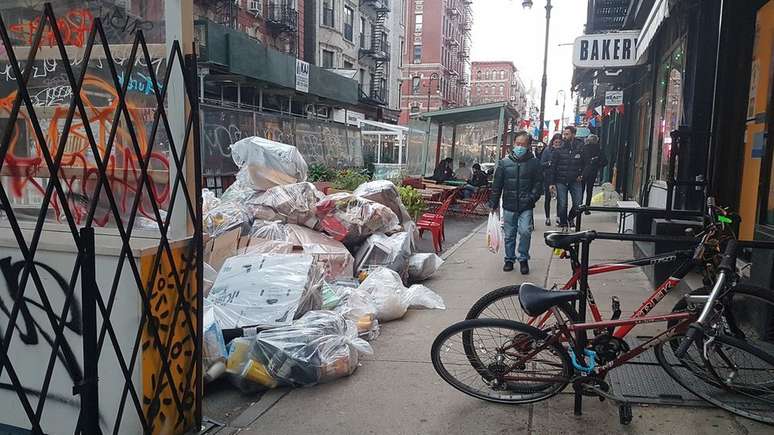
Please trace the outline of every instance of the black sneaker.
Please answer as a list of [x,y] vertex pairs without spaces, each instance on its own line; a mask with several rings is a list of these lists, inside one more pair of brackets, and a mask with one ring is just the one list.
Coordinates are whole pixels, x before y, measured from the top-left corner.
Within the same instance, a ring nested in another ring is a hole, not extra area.
[[545,223],[546,226],[551,226],[551,222],[550,218],[546,218]]
[[561,221],[559,221],[561,220],[557,217],[555,221],[557,226],[560,226]]
[[520,272],[522,275],[526,275],[529,274],[529,268],[528,263],[526,260],[518,262],[520,263]]
[[509,272],[514,270],[514,262],[510,261],[505,261],[503,268],[504,273],[505,272]]

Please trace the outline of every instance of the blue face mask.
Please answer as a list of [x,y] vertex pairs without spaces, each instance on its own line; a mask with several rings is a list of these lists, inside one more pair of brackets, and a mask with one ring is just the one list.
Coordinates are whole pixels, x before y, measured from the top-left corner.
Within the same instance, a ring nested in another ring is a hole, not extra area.
[[527,148],[523,146],[515,146],[513,150],[513,154],[517,157],[519,158],[526,154],[527,150]]

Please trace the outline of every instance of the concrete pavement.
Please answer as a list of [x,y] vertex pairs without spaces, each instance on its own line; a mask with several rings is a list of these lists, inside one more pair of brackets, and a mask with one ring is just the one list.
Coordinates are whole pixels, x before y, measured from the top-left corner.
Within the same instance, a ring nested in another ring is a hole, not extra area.
[[[617,408],[593,399],[584,400],[585,414],[579,418],[573,415],[571,394],[565,393],[543,402],[520,406],[497,405],[472,398],[457,391],[440,379],[432,367],[429,354],[432,341],[441,330],[464,318],[469,308],[480,296],[495,288],[527,280],[542,285],[562,284],[570,274],[566,261],[553,258],[542,240],[544,218],[536,213],[536,230],[533,236],[531,274],[525,278],[517,272],[503,274],[501,258],[488,252],[485,246],[483,228],[455,249],[435,277],[425,283],[443,297],[448,308],[444,311],[410,311],[403,319],[382,325],[382,334],[372,343],[376,354],[364,359],[361,366],[352,376],[327,384],[304,389],[271,391],[218,433],[267,434],[470,434],[520,433],[539,434],[661,433],[668,434],[737,434],[770,433],[772,429],[712,408],[635,406],[633,424],[624,427],[618,423]],[[590,281],[598,303],[609,312],[610,295],[619,295],[625,312],[632,312],[649,293],[650,284],[642,273],[637,270],[604,275]],[[631,258],[631,244],[620,242],[596,242],[592,247],[592,262],[608,259]],[[615,231],[615,225],[612,216],[586,216],[584,227]],[[676,296],[670,296],[670,300],[663,301],[656,311],[670,311]]]

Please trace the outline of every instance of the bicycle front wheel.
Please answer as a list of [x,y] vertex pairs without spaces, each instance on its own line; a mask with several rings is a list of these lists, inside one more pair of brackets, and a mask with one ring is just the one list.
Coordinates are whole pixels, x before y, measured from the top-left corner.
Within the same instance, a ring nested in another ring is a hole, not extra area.
[[442,331],[432,344],[431,357],[434,368],[443,379],[455,388],[471,396],[491,402],[511,404],[530,403],[546,399],[562,391],[572,377],[573,370],[568,354],[559,343],[546,344],[548,333],[524,324],[507,320],[495,319],[478,319],[459,322]]
[[655,347],[654,351],[659,362],[669,375],[689,391],[712,404],[737,415],[768,424],[774,424],[774,356],[751,343],[730,336],[722,335],[715,337],[706,347],[706,358],[704,354],[705,340],[691,347],[681,359],[674,354],[684,335],[675,335],[666,342]]

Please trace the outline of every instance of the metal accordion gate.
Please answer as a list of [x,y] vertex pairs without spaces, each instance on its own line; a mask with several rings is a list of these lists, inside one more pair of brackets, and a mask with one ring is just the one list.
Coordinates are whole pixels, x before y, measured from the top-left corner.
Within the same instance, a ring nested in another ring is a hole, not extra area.
[[[200,141],[195,55],[185,53],[179,41],[148,42],[145,35],[157,30],[152,23],[114,5],[96,11],[67,0],[68,10],[46,3],[35,17],[24,16],[24,10],[0,10],[0,127],[0,386],[0,433],[135,433],[176,434],[198,429],[201,423],[202,379],[202,234]],[[120,32],[123,43],[113,43]]]

